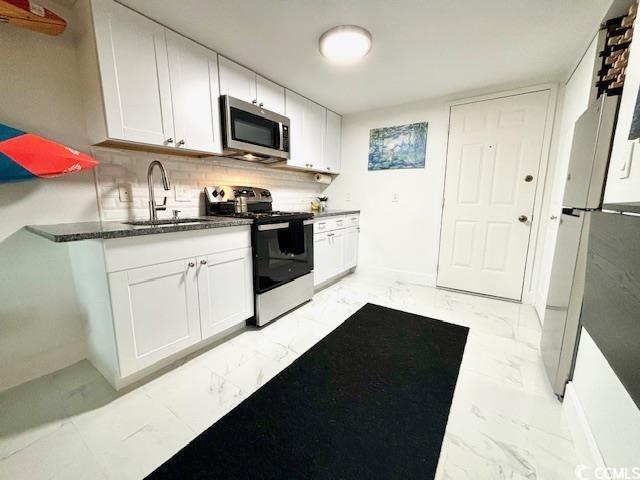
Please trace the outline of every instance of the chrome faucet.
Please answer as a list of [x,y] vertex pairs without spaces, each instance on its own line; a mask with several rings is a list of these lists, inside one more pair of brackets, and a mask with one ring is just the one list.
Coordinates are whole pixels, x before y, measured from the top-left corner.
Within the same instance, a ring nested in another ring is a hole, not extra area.
[[155,166],[159,167],[162,175],[162,181],[165,192],[170,190],[170,186],[165,167],[160,161],[156,160],[149,164],[147,177],[148,181],[149,199],[149,206],[150,222],[157,222],[157,211],[162,211],[166,210],[166,204],[167,198],[165,195],[162,205],[157,206],[155,201],[153,179],[153,171]]

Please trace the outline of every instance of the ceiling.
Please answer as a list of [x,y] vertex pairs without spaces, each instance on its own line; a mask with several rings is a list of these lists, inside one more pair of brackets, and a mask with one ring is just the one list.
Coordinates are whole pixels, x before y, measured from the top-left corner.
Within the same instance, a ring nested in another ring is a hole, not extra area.
[[[259,0],[119,0],[125,4],[175,30],[340,113],[348,113],[502,85],[529,84],[537,81],[559,79],[569,71],[583,52],[612,0]],[[339,24],[356,24],[367,28],[373,35],[373,46],[369,55],[355,65],[341,66],[329,63],[318,51],[318,38],[326,30]]]

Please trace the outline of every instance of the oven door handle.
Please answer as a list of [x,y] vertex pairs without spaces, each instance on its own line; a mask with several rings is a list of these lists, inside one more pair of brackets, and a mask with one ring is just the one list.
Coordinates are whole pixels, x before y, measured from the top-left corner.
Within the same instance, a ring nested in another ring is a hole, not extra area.
[[[258,231],[266,231],[280,229],[288,228],[290,226],[290,222],[283,222],[279,223],[268,224],[258,225],[258,228],[257,226]],[[303,221],[303,225],[308,225],[313,224],[313,219],[307,219]]]
[[257,227],[258,231],[265,231],[281,229],[289,228],[290,225],[289,222],[281,222],[283,223],[264,224]]

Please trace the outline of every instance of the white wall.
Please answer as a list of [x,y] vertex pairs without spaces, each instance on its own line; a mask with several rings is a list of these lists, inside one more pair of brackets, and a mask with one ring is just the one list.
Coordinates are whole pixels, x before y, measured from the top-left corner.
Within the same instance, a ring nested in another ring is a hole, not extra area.
[[[343,120],[341,173],[325,192],[329,199],[330,208],[361,208],[359,258],[359,268],[386,274],[391,274],[398,278],[430,285],[435,284],[440,230],[441,208],[448,126],[448,104],[443,100],[431,102],[422,102],[345,116]],[[426,167],[422,169],[368,171],[369,129],[424,121],[428,122]],[[399,202],[392,202],[393,193],[399,193]]]
[[[97,169],[101,215],[104,220],[119,220],[137,218],[148,218],[148,202],[147,169],[150,161],[160,159],[167,170],[168,177],[171,184],[171,191],[165,192],[162,187],[159,172],[154,172],[156,201],[162,202],[162,197],[167,195],[167,211],[157,213],[159,218],[170,217],[173,209],[180,210],[181,217],[202,215],[205,211],[203,187],[209,185],[250,185],[269,189],[273,196],[273,208],[277,210],[300,211],[309,211],[311,202],[326,188],[326,185],[315,183],[311,173],[290,171],[249,162],[214,157],[204,158],[194,158],[98,147],[94,147],[91,152],[101,162]],[[122,202],[119,197],[119,187],[130,184],[133,195],[130,202]],[[180,195],[176,197],[176,188]]]
[[[555,125],[554,138],[554,153],[551,157],[545,190],[545,197],[541,217],[541,236],[544,240],[540,251],[540,255],[536,260],[539,270],[536,274],[537,281],[535,307],[541,322],[544,322],[544,316],[552,264],[556,241],[565,183],[567,175],[575,121],[588,108],[594,62],[596,55],[597,44],[595,36],[578,64],[565,83],[559,95],[562,104],[558,109]],[[551,220],[550,216],[557,216],[556,220]]]
[[640,411],[588,333],[583,328],[577,356],[573,385],[577,397],[585,415],[590,430],[605,463],[609,467],[640,467]]
[[[0,185],[0,390],[63,367],[84,358],[85,350],[81,312],[75,299],[66,247],[54,244],[24,231],[22,227],[27,224],[88,220],[96,220],[97,214],[93,174],[89,172],[60,179]],[[0,43],[2,50],[0,61],[0,122],[62,142],[81,150],[87,151],[74,45],[70,31],[59,37],[50,37],[2,24],[0,28]],[[52,6],[63,16],[69,19],[69,12],[57,6]]]

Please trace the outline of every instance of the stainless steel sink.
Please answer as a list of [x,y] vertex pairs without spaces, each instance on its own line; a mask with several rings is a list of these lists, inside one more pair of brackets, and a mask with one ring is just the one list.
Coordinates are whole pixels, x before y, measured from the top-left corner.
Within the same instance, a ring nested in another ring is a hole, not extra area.
[[161,219],[153,221],[151,220],[138,220],[123,222],[124,224],[136,226],[168,226],[181,224],[196,223],[203,223],[213,221],[209,219],[195,218],[179,218],[177,219]]

